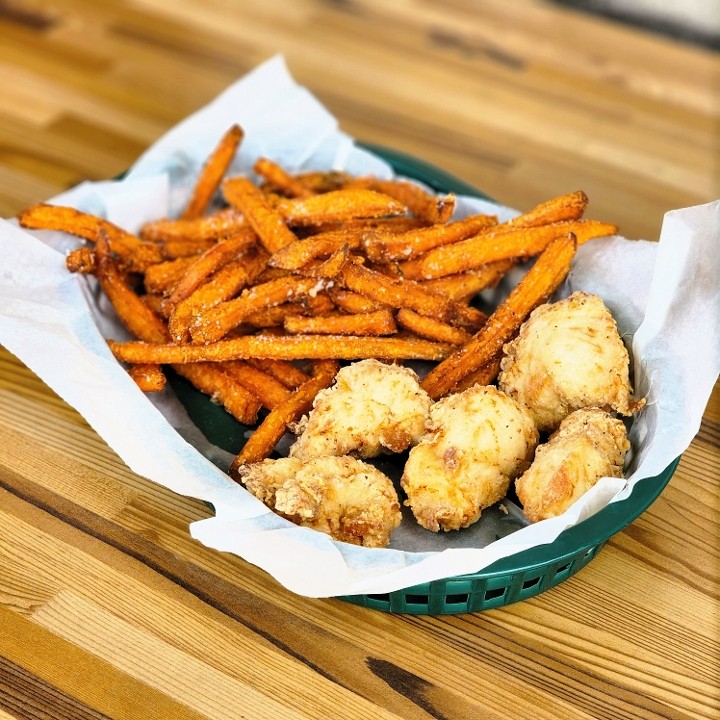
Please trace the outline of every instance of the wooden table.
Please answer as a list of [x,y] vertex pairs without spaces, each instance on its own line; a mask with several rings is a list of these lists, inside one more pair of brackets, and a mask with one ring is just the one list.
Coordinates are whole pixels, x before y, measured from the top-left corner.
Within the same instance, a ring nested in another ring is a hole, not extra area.
[[[712,718],[720,715],[719,392],[712,395],[699,432],[663,495],[577,575],[534,599],[483,613],[435,617],[387,614],[338,601],[297,598],[255,567],[190,540],[187,523],[210,514],[202,503],[172,493],[131,473],[80,416],[11,355],[0,348],[0,719],[19,718]],[[385,3],[377,0],[224,3],[214,0],[92,2],[88,0],[11,0],[0,5],[0,215],[5,217],[84,179],[103,179],[119,173],[162,133],[264,59],[282,51],[294,76],[324,102],[351,135],[401,149],[438,165],[510,205],[525,209],[553,195],[582,187],[591,198],[591,214],[617,223],[626,236],[656,239],[664,211],[718,198],[718,61],[712,52],[537,0]]]

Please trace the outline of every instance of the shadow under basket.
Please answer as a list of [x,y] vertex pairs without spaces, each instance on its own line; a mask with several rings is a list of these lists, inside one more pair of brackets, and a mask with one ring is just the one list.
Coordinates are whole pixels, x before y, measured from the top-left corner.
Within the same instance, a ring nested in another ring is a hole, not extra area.
[[[502,559],[475,573],[434,581],[387,593],[342,596],[337,599],[365,607],[394,613],[439,615],[475,612],[504,606],[533,597],[563,582],[577,573],[593,559],[611,537],[629,525],[647,509],[661,493],[673,475],[679,462],[678,457],[659,475],[639,481],[628,498],[608,505],[594,515],[564,531],[551,543],[530,548]],[[211,442],[233,453],[239,452],[246,429],[221,408],[182,379],[169,374],[170,382],[192,420]],[[377,145],[363,144],[362,146],[387,161],[398,175],[418,180],[439,193],[453,193],[487,199],[491,198],[459,179],[425,162],[400,152]]]

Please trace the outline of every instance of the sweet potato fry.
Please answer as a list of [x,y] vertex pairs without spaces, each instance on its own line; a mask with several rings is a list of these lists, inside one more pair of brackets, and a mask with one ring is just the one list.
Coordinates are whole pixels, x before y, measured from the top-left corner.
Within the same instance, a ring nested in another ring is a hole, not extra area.
[[19,224],[24,228],[60,231],[95,242],[102,231],[105,235],[111,251],[126,270],[141,272],[149,265],[166,259],[162,249],[146,242],[106,220],[70,207],[40,203],[29,207],[18,215]]
[[291,227],[313,226],[328,223],[364,218],[373,218],[405,214],[405,206],[388,195],[371,190],[361,189],[342,189],[305,198],[293,199],[279,198],[274,206]]
[[502,356],[502,352],[497,354],[474,371],[463,378],[453,387],[452,392],[461,392],[475,385],[488,385],[494,382],[499,374]]
[[476,234],[482,230],[497,225],[497,217],[479,214],[448,224],[437,224],[398,234],[388,235],[378,233],[367,233],[363,240],[363,247],[367,256],[371,261],[381,263],[396,260],[408,260],[423,254],[434,248],[463,240]]
[[346,245],[337,250],[328,258],[321,262],[314,262],[307,265],[297,271],[299,275],[306,277],[322,278],[327,280],[331,280],[338,277],[346,264],[351,261],[349,247]]
[[334,287],[328,289],[328,295],[338,308],[350,314],[373,312],[387,306],[382,303],[372,300],[358,293],[333,286]]
[[219,362],[238,359],[261,358],[287,360],[316,359],[340,359],[353,360],[371,357],[388,360],[412,359],[441,360],[453,350],[452,346],[412,337],[392,336],[388,337],[315,335],[276,336],[272,335],[248,335],[218,341],[207,345],[188,345],[135,341],[120,342],[109,340],[109,346],[118,360],[130,363],[146,362],[173,363]]
[[160,392],[166,387],[166,377],[162,367],[156,364],[136,364],[128,367],[128,373],[143,392]]
[[262,244],[271,255],[283,247],[297,240],[296,236],[289,228],[280,212],[271,206],[262,191],[249,180],[241,177],[237,177],[225,181],[222,186],[222,191],[227,202],[240,210],[244,215],[257,234]]
[[312,317],[326,315],[335,309],[334,302],[324,293],[319,293],[315,297],[307,296],[296,302],[290,302],[256,311],[244,318],[242,325],[257,329],[282,328],[287,318],[297,316]]
[[233,297],[253,281],[265,266],[267,259],[267,254],[258,252],[227,263],[214,274],[209,280],[199,287],[189,296],[173,307],[169,315],[168,324],[171,337],[177,342],[184,342],[190,339],[190,328],[192,323],[200,314]]
[[386,180],[373,177],[357,178],[357,179],[348,183],[348,187],[365,187],[389,195],[407,207],[413,216],[428,223],[445,223],[450,220],[455,208],[455,196],[451,194],[443,196],[439,196],[427,191],[417,184],[412,182],[396,179]]
[[238,470],[242,465],[260,461],[270,456],[278,443],[287,430],[312,408],[313,401],[319,391],[331,385],[339,368],[338,364],[327,359],[316,364],[312,377],[291,394],[289,398],[275,407],[260,424],[231,464],[230,475],[238,482]]
[[487,322],[469,341],[430,371],[420,383],[433,399],[438,399],[451,390],[466,376],[492,360],[501,351],[503,344],[513,336],[533,309],[547,300],[566,277],[577,246],[575,237],[571,234],[553,240],[539,256],[532,267],[503,303],[492,313]]
[[368,313],[351,314],[337,313],[329,315],[310,317],[298,315],[287,317],[284,322],[284,329],[290,334],[315,334],[375,336],[391,335],[398,331],[392,311],[387,308]]
[[199,362],[172,366],[175,371],[194,385],[197,389],[211,397],[213,401],[222,405],[226,411],[241,423],[247,425],[254,425],[257,421],[261,403],[254,395],[238,382],[217,363],[206,362]]
[[509,221],[508,225],[530,227],[564,221],[576,220],[581,218],[588,206],[588,199],[585,193],[581,191],[577,191],[564,195],[558,196],[540,204],[530,211],[522,214]]
[[188,297],[219,268],[237,257],[243,251],[254,245],[256,238],[254,231],[249,228],[245,228],[224,240],[219,241],[195,259],[193,263],[189,266],[181,279],[177,282],[169,296],[169,301],[173,306]]
[[219,340],[253,313],[260,310],[298,299],[311,294],[316,294],[322,290],[325,282],[321,279],[287,276],[256,285],[242,292],[239,297],[220,303],[194,319],[190,327],[191,340],[196,343],[207,343]]
[[470,340],[472,336],[469,332],[432,318],[419,314],[408,308],[400,308],[396,316],[397,322],[403,327],[420,337],[453,345],[461,345]]
[[143,225],[139,232],[140,238],[149,242],[162,243],[187,240],[217,240],[239,232],[248,225],[243,214],[237,208],[231,207],[205,216],[189,219],[169,219],[165,218],[148,222]]
[[427,291],[416,283],[399,279],[394,279],[356,263],[347,263],[343,269],[341,276],[344,287],[383,304],[398,308],[405,307],[443,322],[474,326],[484,321],[484,316],[473,309],[453,303],[441,296]]
[[186,256],[170,260],[165,261],[148,266],[145,271],[143,280],[146,291],[150,293],[169,293],[174,286],[181,278],[187,270],[196,260],[196,256]]
[[286,387],[290,389],[295,389],[308,380],[310,376],[289,361],[279,360],[248,358],[247,363],[265,372],[281,383]]
[[97,268],[96,276],[101,287],[116,312],[119,319],[132,335],[142,340],[150,342],[167,342],[168,336],[164,321],[154,313],[130,287],[111,254],[105,233],[101,230],[96,243]]
[[476,295],[483,290],[495,287],[516,263],[512,260],[502,260],[487,264],[466,272],[450,275],[432,280],[420,281],[420,286],[431,292],[439,293],[456,302],[468,302]]
[[[167,342],[169,335],[165,324],[132,290],[127,284],[115,264],[107,249],[107,242],[102,233],[97,242],[98,269],[97,276],[102,288],[125,326],[133,335],[144,341],[159,343]],[[214,363],[195,363],[191,365],[173,365],[173,369],[192,383],[196,388],[210,395],[238,420],[246,424],[254,424],[261,404],[256,398]]]
[[361,245],[362,238],[366,231],[361,227],[354,229],[325,232],[314,235],[304,239],[300,239],[283,247],[271,257],[268,264],[272,267],[293,271],[301,269],[314,260],[331,255],[344,246],[352,250],[358,249]]
[[316,194],[309,186],[290,174],[281,166],[277,163],[266,157],[261,157],[255,162],[253,170],[259,175],[262,176],[272,191],[290,197],[308,197]]
[[97,265],[95,250],[91,247],[83,246],[72,250],[66,255],[66,266],[69,272],[84,274],[92,274],[96,271]]
[[431,279],[461,272],[500,260],[512,258],[528,258],[538,255],[554,238],[571,233],[576,237],[579,245],[593,238],[611,235],[618,231],[615,225],[591,220],[577,220],[530,227],[498,227],[497,231],[486,231],[466,240],[436,248],[418,259],[401,264],[401,270],[404,276],[410,279]]
[[232,125],[224,134],[201,170],[190,198],[182,214],[181,219],[191,219],[201,216],[207,209],[234,157],[244,134],[242,129],[237,125]]
[[308,171],[295,174],[294,178],[314,193],[324,193],[342,188],[349,180],[350,176],[343,172],[334,170],[328,171]]
[[221,367],[260,401],[265,408],[272,409],[290,397],[291,391],[283,384],[267,373],[244,361],[237,360],[222,363]]

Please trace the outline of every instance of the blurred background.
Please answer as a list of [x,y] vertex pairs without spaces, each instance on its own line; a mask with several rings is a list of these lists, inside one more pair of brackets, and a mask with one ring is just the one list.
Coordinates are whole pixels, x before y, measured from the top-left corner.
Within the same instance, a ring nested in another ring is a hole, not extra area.
[[517,0],[511,3],[494,0],[396,0],[175,0],[0,0],[0,215],[8,217],[27,204],[47,198],[84,179],[109,179],[127,168],[142,151],[179,120],[201,107],[251,68],[278,53],[284,55],[291,73],[328,107],[345,131],[363,140],[388,145],[432,162],[508,205],[523,209],[557,194],[582,188],[591,198],[589,215],[617,223],[626,236],[656,239],[665,211],[718,198],[719,117],[718,4],[716,0],[669,2],[658,0]]

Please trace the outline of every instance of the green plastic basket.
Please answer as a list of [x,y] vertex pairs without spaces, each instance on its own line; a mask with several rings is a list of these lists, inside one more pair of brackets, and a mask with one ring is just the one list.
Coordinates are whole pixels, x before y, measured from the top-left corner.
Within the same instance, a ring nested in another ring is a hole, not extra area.
[[[608,505],[596,514],[561,533],[555,541],[508,556],[475,573],[425,583],[387,593],[344,596],[337,599],[372,609],[405,614],[456,614],[481,611],[504,606],[527,599],[558,585],[574,575],[591,561],[610,538],[638,518],[657,498],[670,480],[679,462],[678,457],[658,476],[639,480],[628,498]],[[246,428],[183,379],[169,374],[171,384],[191,419],[212,443],[232,453],[240,452]],[[491,199],[463,181],[425,162],[398,151],[371,144],[362,144],[365,148],[386,160],[399,175],[419,180],[437,192],[461,194],[486,199]]]

